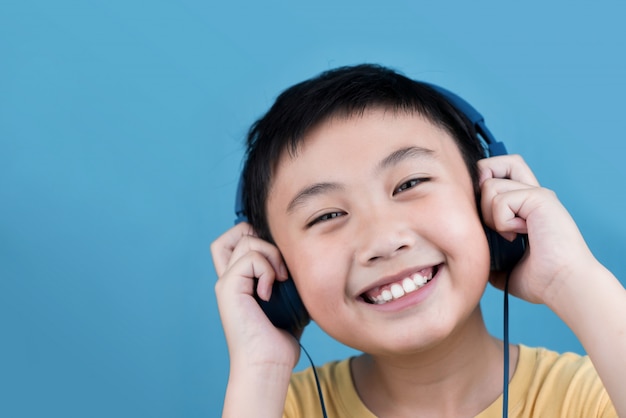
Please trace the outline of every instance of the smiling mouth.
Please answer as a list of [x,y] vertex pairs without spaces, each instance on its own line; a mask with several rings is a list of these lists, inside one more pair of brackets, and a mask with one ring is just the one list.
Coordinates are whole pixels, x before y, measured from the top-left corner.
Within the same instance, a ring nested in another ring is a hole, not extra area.
[[376,287],[362,294],[361,297],[366,303],[373,304],[385,304],[400,299],[405,296],[416,291],[427,284],[437,273],[440,266],[433,266],[401,279],[395,282]]

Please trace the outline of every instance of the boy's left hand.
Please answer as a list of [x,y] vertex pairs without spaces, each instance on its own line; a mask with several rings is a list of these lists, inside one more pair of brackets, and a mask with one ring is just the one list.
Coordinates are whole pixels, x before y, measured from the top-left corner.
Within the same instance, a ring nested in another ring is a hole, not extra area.
[[[565,281],[583,277],[588,268],[597,263],[572,218],[552,191],[541,187],[531,170],[519,155],[507,155],[489,158],[479,161],[479,182],[481,190],[481,208],[485,223],[506,238],[512,240],[518,234],[528,234],[528,248],[525,255],[511,272],[509,286],[510,293],[530,302],[550,304],[551,299]],[[504,275],[492,274],[491,281],[497,288],[504,288]]]

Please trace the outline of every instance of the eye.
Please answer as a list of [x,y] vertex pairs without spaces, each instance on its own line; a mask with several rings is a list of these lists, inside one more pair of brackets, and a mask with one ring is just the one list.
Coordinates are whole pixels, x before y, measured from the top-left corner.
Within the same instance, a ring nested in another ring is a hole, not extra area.
[[328,221],[342,216],[346,214],[343,212],[339,212],[335,211],[337,212],[329,212],[315,218],[305,226],[310,227],[316,224]]
[[395,195],[402,192],[407,190],[413,188],[421,183],[431,180],[428,178],[414,178],[402,183],[393,191],[393,195]]

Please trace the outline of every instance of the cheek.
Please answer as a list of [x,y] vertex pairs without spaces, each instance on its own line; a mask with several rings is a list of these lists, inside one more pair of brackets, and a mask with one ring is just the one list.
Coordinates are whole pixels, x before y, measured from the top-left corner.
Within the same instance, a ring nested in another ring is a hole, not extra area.
[[302,245],[299,251],[294,250],[283,254],[299,293],[310,314],[315,318],[318,312],[328,313],[337,311],[338,299],[343,299],[346,293],[345,288],[347,274],[348,270],[346,254],[342,253],[341,249],[332,248],[325,245],[318,246],[308,245]]
[[481,277],[488,275],[489,271],[490,256],[488,244],[484,228],[473,202],[460,202],[454,207],[450,205],[446,205],[438,210],[442,220],[441,226],[435,233],[440,234],[440,239],[438,240],[444,248],[443,249],[453,260],[459,261],[464,268],[471,269],[480,273]]

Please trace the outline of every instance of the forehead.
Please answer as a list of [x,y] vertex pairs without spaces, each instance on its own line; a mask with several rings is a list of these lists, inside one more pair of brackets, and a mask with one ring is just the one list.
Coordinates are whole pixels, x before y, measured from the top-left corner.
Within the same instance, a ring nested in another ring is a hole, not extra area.
[[283,151],[275,167],[270,188],[270,199],[273,192],[277,192],[276,185],[295,187],[295,183],[320,181],[326,177],[350,175],[356,171],[371,170],[392,153],[402,148],[411,147],[421,147],[432,151],[432,159],[440,164],[460,166],[467,171],[456,142],[446,130],[436,125],[419,113],[413,112],[382,109],[371,109],[357,115],[347,116],[342,115],[333,117],[313,128],[300,141],[297,147],[289,152]]
[[434,123],[426,117],[414,111],[395,110],[383,108],[365,109],[362,113],[348,115],[342,114],[335,115],[313,127],[288,150],[283,150],[276,164],[276,171],[280,171],[280,168],[294,164],[301,164],[307,160],[322,157],[326,160],[331,160],[338,156],[346,157],[348,161],[361,159],[366,156],[368,150],[381,150],[402,142],[407,143],[428,145],[434,149],[438,149],[445,145],[452,145],[460,152],[456,143],[446,129]]

